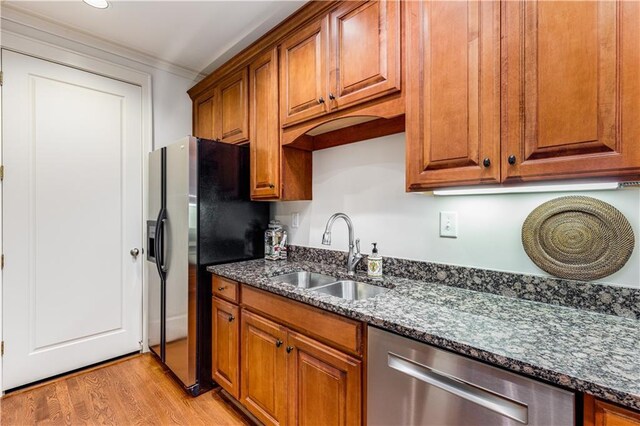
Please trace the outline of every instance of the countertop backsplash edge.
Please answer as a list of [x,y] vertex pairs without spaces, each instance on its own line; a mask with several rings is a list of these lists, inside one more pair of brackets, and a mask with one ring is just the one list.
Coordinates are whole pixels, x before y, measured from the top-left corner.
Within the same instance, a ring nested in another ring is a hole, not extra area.
[[[640,319],[640,289],[614,286],[607,284],[577,281],[476,268],[389,257],[383,257],[383,271],[386,275],[434,283],[515,298],[585,310],[633,319]],[[347,252],[292,245],[288,248],[290,260],[318,262],[336,266],[346,265]],[[357,268],[366,272],[366,254]]]

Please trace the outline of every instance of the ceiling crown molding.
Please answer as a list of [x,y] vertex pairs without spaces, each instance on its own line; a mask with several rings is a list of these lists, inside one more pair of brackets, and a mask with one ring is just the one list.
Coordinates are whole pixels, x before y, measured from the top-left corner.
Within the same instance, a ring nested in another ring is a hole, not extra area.
[[129,63],[122,64],[140,69],[140,65],[165,71],[196,82],[204,78],[205,74],[189,68],[173,63],[90,34],[86,32],[50,19],[46,17],[20,8],[13,5],[2,3],[1,8],[1,26],[3,31],[7,31],[37,39],[104,59],[122,63],[122,59]]

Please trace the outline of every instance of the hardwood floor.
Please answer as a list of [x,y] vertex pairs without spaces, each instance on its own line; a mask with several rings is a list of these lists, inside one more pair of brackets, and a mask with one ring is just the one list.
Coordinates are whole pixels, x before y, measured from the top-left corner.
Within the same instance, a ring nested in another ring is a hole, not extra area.
[[10,394],[0,399],[0,424],[4,426],[40,424],[65,424],[69,425],[94,424],[122,425],[171,424],[194,425],[249,425],[248,421],[219,395],[218,391],[212,391],[195,398],[188,395],[150,354],[143,354],[101,367]]

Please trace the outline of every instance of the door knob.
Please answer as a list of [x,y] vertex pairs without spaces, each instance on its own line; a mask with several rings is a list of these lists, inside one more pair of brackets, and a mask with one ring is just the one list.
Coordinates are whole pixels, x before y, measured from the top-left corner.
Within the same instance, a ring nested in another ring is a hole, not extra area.
[[135,259],[137,258],[140,252],[138,248],[134,248],[130,250],[130,255]]

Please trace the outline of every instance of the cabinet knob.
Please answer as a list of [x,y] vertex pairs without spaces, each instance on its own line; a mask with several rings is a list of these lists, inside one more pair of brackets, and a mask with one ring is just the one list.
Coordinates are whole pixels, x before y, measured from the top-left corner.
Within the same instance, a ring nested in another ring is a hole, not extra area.
[[270,190],[271,189],[275,188],[275,185],[271,183],[269,185]]
[[283,340],[282,342],[279,338],[275,343],[278,348],[281,346],[282,346],[283,342]]
[[290,353],[294,348],[291,346],[287,346],[286,349],[287,353]]
[[331,100],[335,100],[335,97],[333,93],[329,93],[329,99]]
[[484,158],[483,162],[483,166],[486,168],[490,167],[491,163],[490,159],[488,158]]
[[221,286],[223,287],[218,287],[218,291],[222,291],[226,289],[228,287],[224,286]]
[[516,159],[515,155],[510,155],[508,158],[508,162],[510,165],[514,165],[516,163]]
[[228,318],[229,323],[230,322],[233,322],[235,319],[236,318],[232,315],[231,314]]
[[318,103],[321,104],[325,103],[325,101],[323,97],[321,97],[318,99]]

